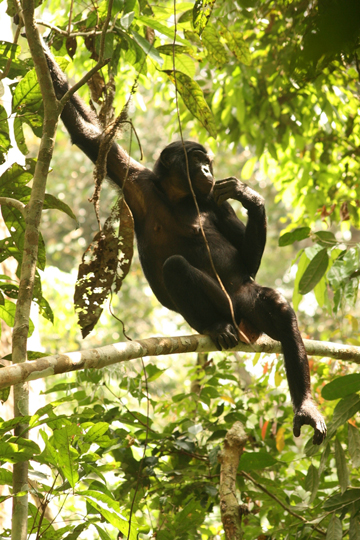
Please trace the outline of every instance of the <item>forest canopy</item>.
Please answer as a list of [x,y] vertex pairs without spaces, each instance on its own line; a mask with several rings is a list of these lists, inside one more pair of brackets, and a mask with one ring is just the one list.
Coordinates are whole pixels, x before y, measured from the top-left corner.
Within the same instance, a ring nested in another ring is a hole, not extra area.
[[[150,167],[165,145],[182,137],[199,141],[215,154],[215,177],[236,176],[266,197],[270,235],[262,275],[292,301],[304,336],[359,347],[357,297],[360,273],[360,103],[360,5],[358,0],[197,0],[193,2],[149,2],[145,0],[105,0],[98,2],[3,0],[0,5],[5,31],[0,44],[0,205],[4,226],[0,244],[0,317],[5,336],[7,327],[13,328],[13,347],[2,363],[20,363],[50,355],[167,333],[190,332],[181,320],[155,303],[135,256],[131,267],[133,232],[130,214],[115,204],[116,194],[104,180],[100,164],[96,165],[93,192],[92,167],[70,143],[59,118],[64,103],[55,98],[39,35],[44,39],[70,82],[97,115],[107,137],[117,140],[133,158]],[[155,358],[150,356],[120,366],[58,375],[44,386],[41,404],[37,395],[28,397],[27,385],[15,385],[13,418],[4,415],[10,389],[2,390],[0,502],[13,501],[13,522],[5,518],[0,538],[31,539],[117,538],[170,540],[267,539],[360,539],[359,428],[360,380],[355,363],[325,358],[310,358],[314,396],[328,422],[328,435],[321,447],[312,446],[309,429],[298,441],[292,437],[292,412],[281,355],[216,353]],[[227,441],[236,434],[240,461],[234,481],[237,528],[232,537],[223,515]],[[84,251],[95,253],[90,268],[96,278],[80,283],[88,268],[79,271],[75,314],[73,309],[74,277]],[[118,251],[119,267],[109,268],[105,285],[98,280],[108,253],[102,241]],[[41,332],[37,350],[27,350],[27,340],[34,330]],[[82,343],[76,319],[89,336]],[[39,316],[30,318],[31,303],[36,304]],[[97,214],[87,200],[93,196]]]

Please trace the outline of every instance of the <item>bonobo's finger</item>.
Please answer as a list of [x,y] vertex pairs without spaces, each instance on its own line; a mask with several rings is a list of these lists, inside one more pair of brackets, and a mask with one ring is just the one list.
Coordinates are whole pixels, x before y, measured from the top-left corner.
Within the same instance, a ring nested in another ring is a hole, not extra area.
[[301,433],[301,425],[299,419],[294,419],[293,432],[293,433],[295,437],[299,437]]
[[297,437],[300,435],[302,425],[309,425],[314,428],[313,443],[315,445],[320,445],[324,440],[326,436],[327,430],[325,422],[322,416],[316,409],[313,403],[309,402],[308,404],[303,405],[303,409],[299,411],[294,415],[293,430],[294,436]]
[[322,420],[318,422],[317,421],[313,438],[313,444],[316,445],[321,445],[325,438],[326,438],[327,430],[325,422]]
[[225,187],[220,187],[216,190],[214,186],[213,195],[213,197],[215,201],[218,205],[220,205],[227,200],[232,197],[233,193],[233,190],[228,188],[229,187],[223,186]]

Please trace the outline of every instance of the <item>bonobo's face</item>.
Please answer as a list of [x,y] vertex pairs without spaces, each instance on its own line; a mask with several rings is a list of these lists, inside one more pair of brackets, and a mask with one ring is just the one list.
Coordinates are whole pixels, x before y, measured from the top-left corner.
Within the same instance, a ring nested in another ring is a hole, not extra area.
[[198,149],[194,149],[188,153],[189,161],[189,171],[192,184],[194,191],[202,195],[206,195],[210,193],[214,184],[214,180],[212,166],[212,160],[208,154]]

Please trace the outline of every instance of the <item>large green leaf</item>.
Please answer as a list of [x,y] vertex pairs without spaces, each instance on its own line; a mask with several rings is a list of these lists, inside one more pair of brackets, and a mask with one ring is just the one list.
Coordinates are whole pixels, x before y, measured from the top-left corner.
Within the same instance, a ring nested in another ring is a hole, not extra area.
[[212,137],[216,138],[217,133],[214,119],[210,109],[206,102],[202,91],[198,83],[186,75],[180,72],[175,72],[175,76],[172,71],[164,71],[176,86],[186,106],[189,110],[201,123],[207,130]]
[[220,66],[223,66],[228,60],[228,55],[225,48],[221,42],[221,37],[220,35],[213,26],[207,26],[204,30],[201,37],[204,44],[207,50],[208,56],[210,57],[211,61]]
[[38,82],[36,74],[35,69],[33,69],[27,73],[17,86],[13,98],[13,110],[18,113],[26,107],[29,111],[35,112],[39,111],[42,105],[42,96]]
[[310,262],[305,271],[300,281],[299,286],[299,293],[304,295],[311,291],[321,279],[325,273],[328,267],[329,259],[326,247],[319,252],[315,256]]
[[57,450],[57,454],[56,456],[59,469],[65,478],[69,481],[70,485],[74,488],[79,479],[78,468],[78,453],[72,445],[73,436],[79,433],[79,428],[74,425],[67,425],[59,429],[55,429],[53,437],[54,446]]
[[348,447],[354,469],[360,467],[360,436],[359,429],[353,426],[352,424],[348,423]]
[[308,238],[311,230],[310,227],[301,227],[289,232],[285,233],[279,237],[279,246],[281,247],[293,244],[294,242],[303,240],[304,239]]
[[335,440],[335,458],[337,471],[339,482],[341,489],[341,493],[344,493],[349,485],[349,475],[346,461],[346,457],[344,451],[337,437]]
[[341,540],[342,538],[342,527],[340,519],[334,514],[331,518],[330,522],[327,528],[326,539],[327,540]]
[[65,203],[59,199],[52,195],[47,193],[46,195],[45,193],[44,205],[44,209],[57,209],[65,213],[70,217],[76,221],[77,221],[77,219],[70,207]]
[[329,400],[333,400],[345,397],[356,392],[360,391],[360,373],[355,373],[351,374],[344,375],[335,379],[323,387],[321,393],[323,398]]
[[356,394],[352,394],[344,398],[337,404],[334,410],[333,417],[328,427],[328,437],[331,438],[335,433],[338,428],[343,425],[351,418],[360,410],[360,396]]
[[9,128],[8,121],[8,115],[4,107],[0,104],[0,164],[4,163],[5,159],[5,155],[11,147],[10,142]]
[[323,509],[327,511],[337,511],[344,507],[351,505],[353,502],[360,501],[360,488],[350,488],[346,492],[342,494],[338,494],[334,495],[324,502]]
[[273,456],[266,452],[245,452],[241,455],[239,466],[240,470],[247,472],[252,472],[250,471],[262,469],[275,465],[276,461]]

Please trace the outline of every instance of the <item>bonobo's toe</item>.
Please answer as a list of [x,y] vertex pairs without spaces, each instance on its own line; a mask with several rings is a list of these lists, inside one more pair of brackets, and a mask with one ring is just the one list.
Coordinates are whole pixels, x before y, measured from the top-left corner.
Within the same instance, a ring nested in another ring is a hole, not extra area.
[[238,338],[237,333],[235,329],[232,324],[226,323],[217,323],[217,324],[203,331],[205,334],[210,336],[216,347],[220,351],[224,349],[230,349],[236,346],[238,342]]
[[320,445],[324,440],[326,436],[327,430],[326,425],[324,419],[317,409],[315,404],[312,399],[308,399],[303,403],[299,409],[295,411],[294,419],[293,424],[293,432],[295,437],[298,437],[300,434],[302,425],[311,425],[314,429],[313,444]]

